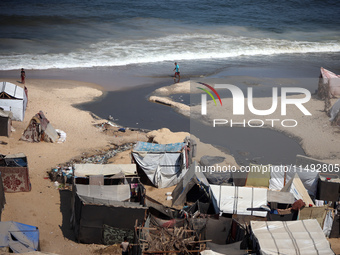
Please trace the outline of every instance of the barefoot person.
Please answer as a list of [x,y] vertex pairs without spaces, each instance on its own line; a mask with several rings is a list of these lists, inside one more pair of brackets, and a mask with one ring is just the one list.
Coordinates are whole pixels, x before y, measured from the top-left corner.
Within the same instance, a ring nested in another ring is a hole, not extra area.
[[24,84],[25,84],[25,72],[23,67],[21,70],[21,83]]
[[174,80],[176,83],[176,76],[178,76],[178,81],[177,82],[181,81],[180,80],[180,69],[178,64],[176,63],[178,62],[173,63],[175,64],[175,67],[173,71],[175,71]]

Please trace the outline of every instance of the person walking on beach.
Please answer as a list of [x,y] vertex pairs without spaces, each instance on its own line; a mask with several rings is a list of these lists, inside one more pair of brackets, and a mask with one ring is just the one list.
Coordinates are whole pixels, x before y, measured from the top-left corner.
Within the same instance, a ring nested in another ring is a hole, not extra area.
[[129,243],[127,240],[127,237],[124,237],[124,241],[120,244],[120,248],[122,249],[122,255],[128,255],[129,253],[130,244]]
[[177,84],[180,80],[180,69],[178,64],[176,63],[178,62],[173,63],[175,64],[175,67],[173,71],[175,71],[174,80],[176,83],[176,76],[178,76]]
[[21,83],[24,84],[25,84],[25,72],[23,67],[21,70]]

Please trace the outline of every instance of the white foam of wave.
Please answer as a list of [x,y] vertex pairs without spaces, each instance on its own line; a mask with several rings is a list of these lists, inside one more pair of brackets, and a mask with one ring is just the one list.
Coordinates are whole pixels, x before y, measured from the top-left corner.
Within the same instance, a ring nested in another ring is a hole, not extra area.
[[125,40],[118,42],[112,41],[106,41],[97,43],[70,53],[58,54],[23,54],[0,56],[1,70],[8,70],[17,69],[23,67],[30,69],[71,68],[105,66],[116,66],[143,63],[152,63],[164,61],[185,60],[220,59],[243,56],[253,56],[262,55],[267,56],[277,54],[340,52],[340,44],[339,40],[318,41],[307,41],[285,40],[266,38],[258,38],[242,36],[232,36],[221,34],[200,34],[171,35],[152,39],[148,38],[136,40]]

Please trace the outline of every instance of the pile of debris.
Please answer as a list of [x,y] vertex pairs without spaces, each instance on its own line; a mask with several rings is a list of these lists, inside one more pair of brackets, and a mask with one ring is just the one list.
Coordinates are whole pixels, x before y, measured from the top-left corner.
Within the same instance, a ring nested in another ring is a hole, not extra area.
[[193,252],[198,252],[206,249],[204,244],[206,241],[199,240],[199,238],[196,233],[196,231],[192,230],[187,226],[183,226],[179,227],[174,226],[173,228],[162,227],[153,222],[149,226],[151,227],[139,227],[136,229],[140,229],[140,235],[138,241],[143,254],[152,254],[165,252],[170,253],[190,254]]
[[74,159],[70,161],[53,168],[49,171],[47,173],[51,181],[54,182],[56,187],[61,188],[69,185],[66,184],[72,184],[73,166],[75,163],[82,164],[86,164],[90,163],[95,164],[107,164],[109,159],[113,157],[117,154],[124,151],[130,150],[134,147],[134,143],[127,143],[120,146],[116,146],[104,152],[100,152],[96,155],[86,156],[82,156],[78,159]]

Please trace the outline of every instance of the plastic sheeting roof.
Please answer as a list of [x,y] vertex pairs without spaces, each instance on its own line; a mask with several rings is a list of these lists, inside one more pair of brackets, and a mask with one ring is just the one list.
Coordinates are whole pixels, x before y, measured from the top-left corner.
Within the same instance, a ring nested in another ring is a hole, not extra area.
[[4,92],[9,95],[15,98],[20,99],[24,99],[24,89],[12,83],[8,82],[3,82],[1,83],[0,84],[0,93]]
[[37,227],[16,222],[12,221],[5,222],[0,222],[0,247],[10,247],[10,249],[16,253],[23,253],[30,252],[38,250],[39,242],[39,231]]
[[178,183],[175,189],[174,189],[172,193],[173,201],[172,205],[183,205],[186,200],[186,195],[195,184],[200,185],[202,185],[202,188],[207,187],[209,187],[209,184],[204,174],[200,171],[196,171],[197,162],[195,160],[191,165],[188,170]]
[[141,168],[149,179],[156,187],[160,188],[164,188],[176,185],[181,179],[187,171],[186,166],[186,157],[184,151],[180,152],[170,153],[172,152],[153,153],[143,152],[145,153],[135,152],[131,153],[137,163]]
[[79,177],[87,177],[91,175],[114,175],[119,173],[122,172],[126,175],[136,175],[136,164],[75,164],[74,167],[74,176]]
[[165,152],[180,152],[183,148],[185,145],[185,143],[178,143],[162,144],[158,144],[143,142],[137,142],[137,143],[135,146],[133,151],[136,152],[160,152],[158,153]]
[[321,229],[319,224],[316,219],[309,219],[311,220],[283,221],[250,221],[252,231],[259,245],[260,250],[260,254],[266,255],[273,254],[288,254],[311,255],[316,254],[321,255],[326,254],[324,255],[334,254],[330,247],[330,245]]

